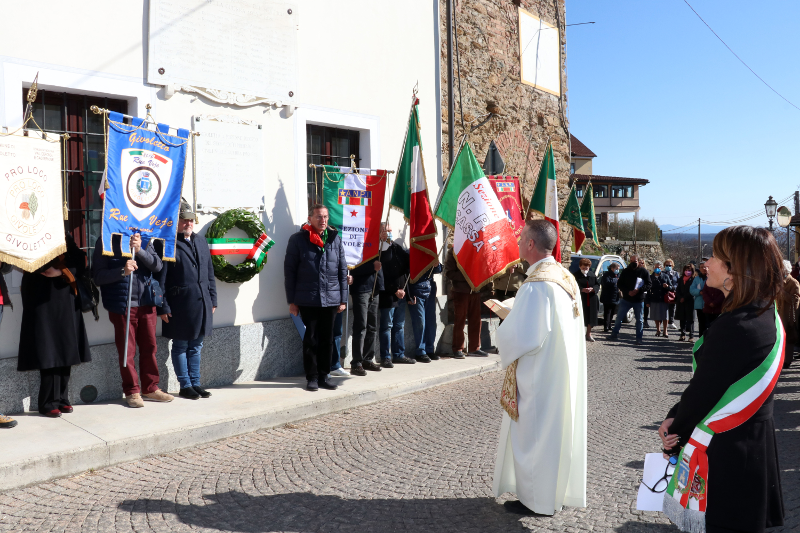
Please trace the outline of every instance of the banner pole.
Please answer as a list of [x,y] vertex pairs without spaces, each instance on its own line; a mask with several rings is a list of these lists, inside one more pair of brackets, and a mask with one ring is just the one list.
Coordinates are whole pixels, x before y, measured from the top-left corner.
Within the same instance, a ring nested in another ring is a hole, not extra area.
[[[123,367],[127,367],[127,358],[129,342],[128,342],[130,326],[130,314],[132,295],[133,273],[132,271],[129,275],[128,291],[127,302],[126,322],[125,339],[125,344],[123,362]],[[131,245],[131,253],[133,256],[133,248]]]

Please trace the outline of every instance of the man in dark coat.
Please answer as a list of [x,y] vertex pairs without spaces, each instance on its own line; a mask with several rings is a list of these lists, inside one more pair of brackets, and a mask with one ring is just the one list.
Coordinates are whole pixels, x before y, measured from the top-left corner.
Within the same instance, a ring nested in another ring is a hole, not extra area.
[[352,308],[354,319],[353,324],[351,374],[358,376],[365,376],[367,371],[380,371],[381,367],[373,361],[379,349],[378,335],[380,311],[379,306],[379,294],[384,288],[384,278],[380,261],[376,260],[363,263],[350,271],[351,279],[350,293],[353,304]]
[[300,231],[291,236],[288,242],[284,263],[285,291],[290,313],[295,316],[300,316],[306,328],[303,343],[303,359],[309,391],[316,391],[320,387],[334,391],[337,387],[326,379],[331,367],[331,359],[335,314],[345,311],[347,299],[347,266],[343,246],[338,233],[334,228],[328,226],[329,214],[325,206],[316,203],[309,211],[308,223],[303,225]]
[[[155,251],[152,239],[143,249],[141,235],[137,233],[132,236],[130,240],[132,254],[121,252],[119,240],[114,239],[113,246],[114,256],[103,255],[102,239],[98,239],[94,251],[92,266],[92,275],[95,282],[100,288],[103,304],[115,329],[115,342],[119,356],[119,364],[123,390],[128,405],[133,408],[144,407],[143,398],[150,401],[169,402],[175,398],[159,389],[159,374],[156,356],[156,329],[157,313],[154,305],[140,305],[145,290],[153,276],[162,270],[162,261]],[[128,276],[133,276],[131,299],[129,335],[125,340],[127,300],[129,281]],[[141,374],[141,389],[134,361],[137,343],[139,348],[139,366]],[[122,366],[126,341],[128,346],[127,355],[127,365]]]
[[619,267],[617,263],[611,263],[607,271],[603,273],[601,280],[601,287],[600,300],[604,307],[604,332],[608,332],[612,327],[611,320],[616,310],[620,297],[620,293],[618,287],[618,273]]
[[163,322],[162,335],[172,340],[171,358],[180,387],[179,396],[189,399],[208,398],[212,394],[203,389],[200,382],[200,368],[201,352],[204,338],[213,335],[213,315],[217,306],[216,284],[209,248],[205,238],[192,232],[196,216],[188,202],[182,199],[177,230],[175,263],[164,263],[160,275],[165,294],[163,304],[157,311]]
[[622,293],[622,299],[618,305],[616,322],[609,338],[613,340],[617,340],[623,317],[625,317],[630,309],[633,309],[636,322],[636,344],[641,346],[643,334],[643,323],[642,319],[644,304],[644,296],[650,290],[651,284],[650,276],[646,269],[638,265],[638,255],[632,254],[629,258],[629,262],[626,268],[621,271],[618,283],[618,288]]
[[[7,307],[11,308],[11,302],[4,277],[4,275],[11,271],[11,264],[5,264],[0,261],[0,323],[2,322],[3,308]],[[17,426],[17,421],[0,413],[0,428],[11,428]]]
[[[409,252],[400,245],[392,241],[392,231],[391,226],[388,222],[381,224],[381,262],[384,279],[384,289],[380,293],[379,300],[380,316],[380,352],[382,360],[381,366],[385,368],[392,368],[394,363],[405,364],[414,364],[416,360],[405,356],[405,338],[404,331],[406,303],[410,298],[406,291],[410,265]],[[426,355],[424,358],[416,357],[421,362],[430,362]]]

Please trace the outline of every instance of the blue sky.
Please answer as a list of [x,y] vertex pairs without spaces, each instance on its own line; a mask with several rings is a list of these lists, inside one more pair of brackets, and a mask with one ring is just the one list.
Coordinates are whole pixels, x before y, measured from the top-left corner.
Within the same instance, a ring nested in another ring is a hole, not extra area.
[[[569,116],[571,132],[597,154],[593,167],[594,174],[644,178],[651,182],[641,189],[641,217],[656,219],[661,224],[683,225],[699,218],[710,221],[726,221],[760,210],[770,194],[778,201],[792,194],[800,183],[800,158],[798,152],[800,112],[767,88],[723,46],[682,0],[567,0],[567,24],[595,21],[594,25],[567,27]],[[800,32],[796,31],[800,14],[800,1],[689,0],[693,7],[746,63],[787,99],[800,107]],[[746,223],[765,226],[766,215]]]

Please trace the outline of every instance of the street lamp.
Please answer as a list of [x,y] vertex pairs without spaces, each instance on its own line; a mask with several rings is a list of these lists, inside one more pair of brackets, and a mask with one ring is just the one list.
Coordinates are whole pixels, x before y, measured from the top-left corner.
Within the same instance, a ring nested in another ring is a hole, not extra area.
[[769,220],[769,228],[771,232],[773,229],[773,218],[776,216],[777,212],[778,205],[776,201],[774,201],[773,197],[769,195],[769,199],[765,202],[764,207],[765,205],[766,214]]

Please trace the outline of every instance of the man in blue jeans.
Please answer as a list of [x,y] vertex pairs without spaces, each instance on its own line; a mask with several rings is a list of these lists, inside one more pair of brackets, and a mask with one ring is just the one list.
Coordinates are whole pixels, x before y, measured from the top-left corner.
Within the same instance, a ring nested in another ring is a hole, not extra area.
[[177,228],[175,262],[164,262],[159,281],[164,288],[164,301],[157,311],[163,323],[162,336],[172,339],[171,357],[176,376],[180,384],[179,396],[191,400],[210,397],[211,393],[201,387],[200,376],[201,352],[204,338],[213,335],[213,317],[217,304],[215,277],[208,244],[203,237],[193,232],[195,216],[188,202],[182,199]]
[[409,284],[409,294],[408,307],[411,318],[416,349],[414,356],[419,359],[439,360],[439,356],[435,354],[436,330],[436,284],[433,278],[434,274],[442,273],[443,266],[439,264],[424,272],[416,283]]
[[385,368],[393,368],[394,364],[413,364],[418,361],[423,362],[430,362],[430,360],[414,359],[405,356],[405,336],[404,331],[406,304],[408,300],[407,289],[407,284],[409,272],[409,252],[401,245],[393,241],[392,229],[389,223],[381,223],[381,261],[384,266],[384,287],[380,294],[380,340],[381,366]]
[[629,262],[626,268],[621,271],[617,286],[622,293],[622,298],[619,302],[618,307],[616,321],[610,337],[611,340],[617,340],[622,321],[630,309],[634,310],[636,329],[636,344],[641,346],[643,334],[643,323],[642,319],[644,306],[644,298],[651,286],[650,276],[646,269],[639,266],[637,254],[632,254],[629,258]]

